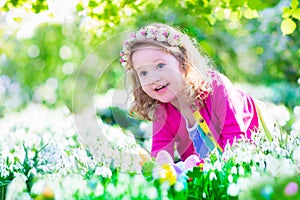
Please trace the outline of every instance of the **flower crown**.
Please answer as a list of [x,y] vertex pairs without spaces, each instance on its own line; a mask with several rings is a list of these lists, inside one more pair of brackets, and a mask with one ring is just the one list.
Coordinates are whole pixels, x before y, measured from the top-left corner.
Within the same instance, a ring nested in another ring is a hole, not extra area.
[[123,42],[123,49],[120,53],[121,58],[120,59],[121,64],[124,68],[127,64],[127,60],[129,55],[129,51],[128,49],[133,41],[142,40],[152,40],[167,43],[171,46],[174,47],[179,47],[183,45],[181,37],[178,33],[174,33],[174,31],[170,30],[169,29],[164,27],[159,27],[149,26],[145,28],[142,28],[136,32],[135,33],[131,33],[129,38]]

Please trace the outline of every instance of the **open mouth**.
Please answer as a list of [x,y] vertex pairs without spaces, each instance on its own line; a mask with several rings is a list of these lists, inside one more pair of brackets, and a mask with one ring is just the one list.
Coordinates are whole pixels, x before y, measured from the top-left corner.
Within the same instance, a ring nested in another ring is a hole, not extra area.
[[170,84],[167,83],[163,85],[161,85],[159,86],[154,89],[155,91],[159,91],[165,88]]

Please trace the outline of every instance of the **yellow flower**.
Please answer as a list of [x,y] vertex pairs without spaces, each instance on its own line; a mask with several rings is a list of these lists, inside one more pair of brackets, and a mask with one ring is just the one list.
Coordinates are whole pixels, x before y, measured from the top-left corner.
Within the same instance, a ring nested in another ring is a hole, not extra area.
[[172,185],[176,183],[177,175],[175,170],[174,167],[169,164],[163,164],[161,167],[160,171],[158,172],[160,179],[159,177],[160,183],[167,182],[170,184],[168,185]]
[[41,194],[34,199],[36,200],[53,200],[55,199],[55,195],[53,189],[51,187],[47,186],[43,189],[42,193],[43,194]]

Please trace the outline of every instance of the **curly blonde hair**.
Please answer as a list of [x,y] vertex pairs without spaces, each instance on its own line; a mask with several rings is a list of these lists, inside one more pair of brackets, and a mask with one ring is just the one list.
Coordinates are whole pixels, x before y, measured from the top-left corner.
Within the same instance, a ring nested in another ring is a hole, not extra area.
[[149,97],[143,90],[132,62],[132,57],[133,53],[142,48],[149,47],[153,47],[158,48],[173,55],[179,62],[183,72],[185,80],[183,96],[185,98],[194,106],[203,106],[204,101],[211,91],[211,76],[208,75],[212,68],[208,58],[203,53],[201,54],[197,44],[187,35],[177,29],[167,25],[158,23],[153,23],[143,28],[152,27],[165,28],[169,31],[179,35],[181,38],[182,45],[174,47],[169,43],[165,41],[158,41],[145,38],[133,40],[127,47],[128,52],[128,59],[125,68],[128,73],[132,85],[133,95],[133,101],[130,110],[130,114],[135,117],[148,120],[153,120],[153,112],[155,108],[159,103],[158,100]]

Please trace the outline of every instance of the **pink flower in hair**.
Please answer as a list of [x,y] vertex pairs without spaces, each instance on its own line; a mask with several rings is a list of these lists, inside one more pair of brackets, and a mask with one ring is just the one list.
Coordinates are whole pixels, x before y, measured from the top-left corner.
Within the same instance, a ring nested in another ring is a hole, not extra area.
[[140,29],[142,30],[137,31],[136,35],[136,39],[140,40],[145,38],[146,34],[146,30],[144,29]]
[[157,41],[162,41],[162,42],[166,41],[166,37],[168,33],[167,32],[165,29],[159,29],[157,32]]

